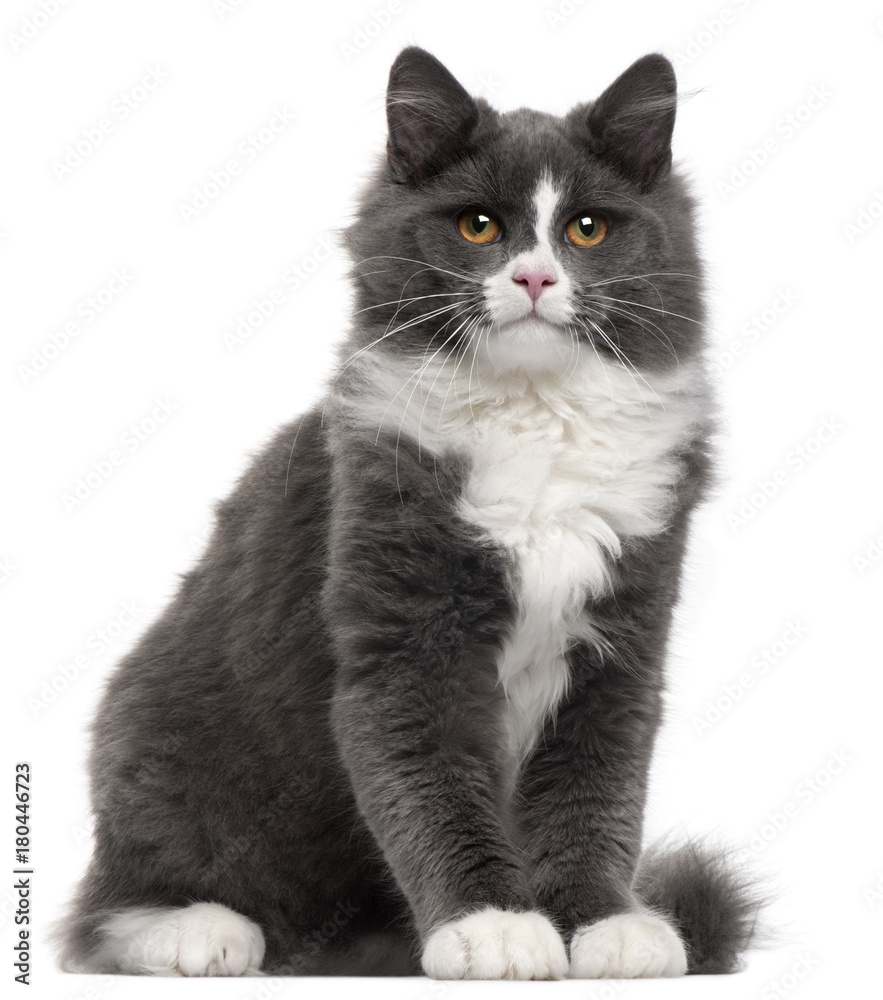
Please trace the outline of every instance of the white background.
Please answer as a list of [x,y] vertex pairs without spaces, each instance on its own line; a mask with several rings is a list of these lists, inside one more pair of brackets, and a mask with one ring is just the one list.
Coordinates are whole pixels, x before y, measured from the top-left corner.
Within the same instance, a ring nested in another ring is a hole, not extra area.
[[[111,1000],[122,995],[404,997],[547,995],[580,997],[869,996],[880,984],[873,962],[883,925],[883,840],[879,824],[881,702],[879,620],[883,582],[879,379],[881,362],[879,291],[883,203],[880,127],[883,6],[852,0],[819,9],[795,2],[487,3],[419,0],[331,3],[70,0],[66,3],[6,0],[0,17],[4,197],[0,206],[3,363],[2,606],[7,697],[7,840],[1,855],[12,869],[13,761],[29,760],[33,768],[35,968],[30,995]],[[427,981],[135,981],[66,976],[55,970],[43,937],[90,855],[84,731],[109,670],[160,611],[205,541],[213,499],[225,494],[254,451],[317,395],[347,321],[345,262],[333,242],[385,137],[383,97],[388,67],[399,48],[413,42],[434,51],[469,88],[506,110],[526,104],[558,113],[597,94],[636,58],[655,49],[674,59],[684,93],[674,142],[702,205],[702,242],[711,274],[712,341],[726,431],[721,443],[722,487],[696,524],[685,599],[672,656],[668,719],[654,769],[648,832],[713,832],[743,847],[780,887],[778,945],[753,955],[740,976],[678,982],[441,985]],[[232,350],[224,337],[275,291],[274,311]],[[1,888],[3,976],[12,982],[13,896]],[[235,159],[241,170],[222,191],[211,187],[211,175]],[[103,295],[103,309],[89,318],[89,299],[108,287],[115,270],[128,276]],[[274,122],[280,129],[260,151],[241,146]],[[187,220],[182,217],[197,188],[215,196]],[[68,145],[86,152],[65,171]],[[87,139],[105,121],[100,144]]]

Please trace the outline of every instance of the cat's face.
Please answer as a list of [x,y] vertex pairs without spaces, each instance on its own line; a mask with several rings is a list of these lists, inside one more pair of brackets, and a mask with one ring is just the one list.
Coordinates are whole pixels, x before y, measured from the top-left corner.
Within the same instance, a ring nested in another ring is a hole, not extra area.
[[699,267],[694,248],[691,202],[678,178],[670,173],[670,140],[674,117],[674,80],[670,65],[660,56],[644,57],[591,105],[579,106],[563,119],[526,109],[499,115],[482,100],[473,100],[435,59],[420,49],[407,49],[392,67],[388,100],[390,134],[387,165],[369,192],[349,234],[364,342],[385,337],[373,350],[403,352],[419,360],[436,352],[465,357],[475,353],[504,371],[561,371],[585,357],[602,356],[632,369],[671,369],[699,347],[701,311]]

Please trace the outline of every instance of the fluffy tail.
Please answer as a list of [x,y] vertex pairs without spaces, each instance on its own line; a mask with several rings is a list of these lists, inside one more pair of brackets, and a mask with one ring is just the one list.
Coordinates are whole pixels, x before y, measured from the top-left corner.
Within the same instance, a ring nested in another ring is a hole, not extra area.
[[695,841],[674,847],[664,844],[651,848],[643,854],[636,877],[635,888],[641,899],[656,912],[669,917],[678,930],[687,950],[689,974],[724,974],[742,969],[741,954],[759,941],[758,915],[767,900],[758,887],[756,877],[747,872],[726,850],[712,848]]

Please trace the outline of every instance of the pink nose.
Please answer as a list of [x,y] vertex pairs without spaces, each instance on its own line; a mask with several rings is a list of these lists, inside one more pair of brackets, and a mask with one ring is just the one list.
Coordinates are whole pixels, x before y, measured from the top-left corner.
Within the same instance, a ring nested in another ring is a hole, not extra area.
[[528,271],[522,271],[514,275],[513,279],[515,282],[524,286],[534,305],[546,286],[552,285],[556,283],[557,277],[553,274],[547,271],[534,272]]

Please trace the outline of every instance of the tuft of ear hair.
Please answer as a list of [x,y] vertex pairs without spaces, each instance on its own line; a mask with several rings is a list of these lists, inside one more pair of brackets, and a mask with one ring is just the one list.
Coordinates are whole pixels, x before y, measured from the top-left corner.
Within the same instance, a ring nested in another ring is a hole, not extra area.
[[609,86],[593,105],[587,119],[593,151],[610,158],[627,178],[635,182],[642,191],[646,191],[668,174],[671,166],[671,140],[674,126],[677,95],[674,70],[669,60],[659,54],[649,54],[637,60]]
[[388,162],[394,177],[400,183],[419,184],[448,163],[465,147],[478,119],[478,109],[474,100],[439,60],[420,47],[410,46],[401,52],[391,67],[386,102],[389,133],[387,148]]

